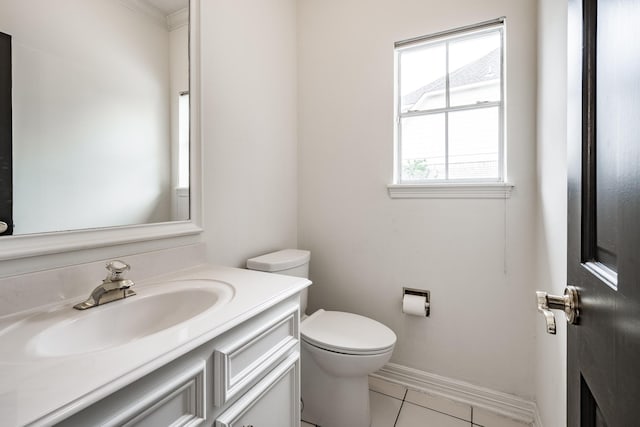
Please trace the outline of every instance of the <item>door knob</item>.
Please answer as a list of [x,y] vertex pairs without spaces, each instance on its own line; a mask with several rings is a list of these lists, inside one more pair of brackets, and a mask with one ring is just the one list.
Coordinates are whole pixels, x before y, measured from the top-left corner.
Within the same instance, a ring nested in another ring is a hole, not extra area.
[[556,326],[555,315],[551,310],[555,309],[564,311],[568,324],[577,324],[579,316],[579,303],[578,290],[573,286],[567,286],[564,291],[564,296],[550,295],[546,292],[540,291],[536,291],[537,301],[537,309],[544,315],[546,323],[547,333],[552,334],[556,334]]

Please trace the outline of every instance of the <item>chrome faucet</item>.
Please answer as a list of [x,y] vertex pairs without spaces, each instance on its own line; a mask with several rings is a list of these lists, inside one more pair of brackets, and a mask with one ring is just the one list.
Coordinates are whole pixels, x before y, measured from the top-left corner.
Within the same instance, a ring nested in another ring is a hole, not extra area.
[[131,288],[135,283],[131,280],[123,278],[124,273],[131,269],[130,265],[118,260],[107,262],[106,267],[109,273],[102,283],[93,290],[89,298],[85,301],[74,306],[74,309],[83,310],[132,296],[137,294]]

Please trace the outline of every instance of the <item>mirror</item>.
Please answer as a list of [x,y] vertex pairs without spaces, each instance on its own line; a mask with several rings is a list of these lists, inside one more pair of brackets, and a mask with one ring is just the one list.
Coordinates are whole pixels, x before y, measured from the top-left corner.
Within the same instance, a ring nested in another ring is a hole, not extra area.
[[[0,31],[11,38],[10,66],[12,82],[10,139],[4,138],[5,132],[0,133],[0,147],[11,144],[12,161],[8,177],[0,172],[0,187],[12,182],[12,209],[13,235],[20,235],[189,220],[189,127],[189,0],[1,0],[0,5]],[[7,57],[0,56],[0,63],[6,68]],[[0,206],[6,207],[8,200],[0,200]],[[4,158],[0,148],[0,167]],[[0,195],[7,193],[4,187]]]

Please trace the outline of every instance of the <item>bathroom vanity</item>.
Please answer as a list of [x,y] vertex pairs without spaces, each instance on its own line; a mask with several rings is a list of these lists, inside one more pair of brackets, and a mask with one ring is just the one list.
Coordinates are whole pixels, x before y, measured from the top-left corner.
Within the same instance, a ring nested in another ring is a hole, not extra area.
[[299,293],[311,283],[301,278],[269,274],[234,268],[202,265],[136,282],[136,296],[81,311],[72,309],[82,298],[75,298],[50,306],[36,308],[0,318],[0,418],[3,426],[23,425],[104,426],[138,425],[147,426],[171,426],[268,427],[298,426],[300,421]]

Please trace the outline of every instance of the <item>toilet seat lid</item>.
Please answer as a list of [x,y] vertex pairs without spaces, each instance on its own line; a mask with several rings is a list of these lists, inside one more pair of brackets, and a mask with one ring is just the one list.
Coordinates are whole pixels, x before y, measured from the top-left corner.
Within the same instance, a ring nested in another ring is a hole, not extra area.
[[302,324],[301,329],[302,339],[312,345],[334,352],[350,354],[378,354],[392,349],[396,341],[396,335],[391,329],[381,323],[366,317],[351,313],[335,311],[327,311],[320,309],[307,318]]

